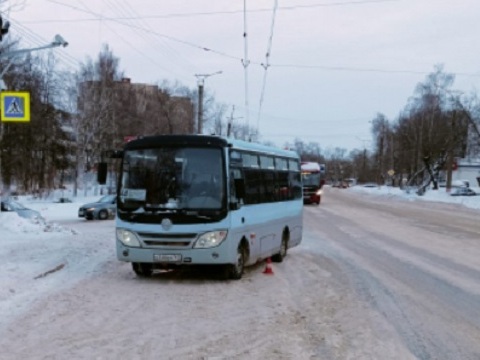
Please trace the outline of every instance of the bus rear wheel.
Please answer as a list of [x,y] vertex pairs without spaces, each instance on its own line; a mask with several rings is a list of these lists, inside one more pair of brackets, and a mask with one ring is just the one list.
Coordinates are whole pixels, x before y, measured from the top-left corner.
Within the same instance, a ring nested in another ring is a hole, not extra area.
[[132,268],[136,275],[140,277],[151,277],[153,273],[153,266],[152,264],[144,263],[137,263],[133,262],[132,264]]
[[287,232],[284,232],[282,239],[281,247],[279,252],[271,257],[271,260],[275,262],[282,262],[285,257],[287,256],[288,244],[289,236]]

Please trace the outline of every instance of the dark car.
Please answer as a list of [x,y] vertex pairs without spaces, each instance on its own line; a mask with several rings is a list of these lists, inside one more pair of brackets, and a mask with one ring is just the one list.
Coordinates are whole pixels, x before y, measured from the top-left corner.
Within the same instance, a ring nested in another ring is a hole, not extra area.
[[470,188],[466,187],[458,187],[460,188],[456,188],[452,191],[451,196],[474,196],[478,195],[475,191]]
[[5,199],[1,201],[1,212],[16,212],[19,216],[23,218],[30,219],[38,223],[45,223],[46,221],[41,214],[37,211],[26,207],[19,202],[11,199]]
[[79,217],[83,217],[89,220],[97,219],[102,220],[112,219],[115,215],[116,209],[116,195],[106,195],[101,198],[96,202],[90,203],[83,205],[79,208],[78,215]]

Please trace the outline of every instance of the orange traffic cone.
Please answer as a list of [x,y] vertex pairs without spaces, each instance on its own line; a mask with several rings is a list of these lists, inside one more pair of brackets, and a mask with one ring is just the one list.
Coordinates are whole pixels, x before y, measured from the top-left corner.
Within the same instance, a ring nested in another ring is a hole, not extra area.
[[263,272],[263,273],[268,275],[272,275],[274,274],[272,269],[271,262],[271,258],[269,258],[271,257],[267,258],[266,266],[264,271]]

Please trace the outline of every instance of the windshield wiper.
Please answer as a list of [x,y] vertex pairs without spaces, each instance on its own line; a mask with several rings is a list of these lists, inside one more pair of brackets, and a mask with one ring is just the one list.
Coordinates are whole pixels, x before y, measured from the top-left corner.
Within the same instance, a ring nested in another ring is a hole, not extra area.
[[183,213],[188,216],[194,216],[198,218],[199,219],[212,220],[213,218],[212,216],[208,215],[206,215],[197,210],[185,210]]
[[145,212],[158,213],[176,213],[180,210],[177,208],[163,207],[159,207],[143,206],[143,210],[144,208]]

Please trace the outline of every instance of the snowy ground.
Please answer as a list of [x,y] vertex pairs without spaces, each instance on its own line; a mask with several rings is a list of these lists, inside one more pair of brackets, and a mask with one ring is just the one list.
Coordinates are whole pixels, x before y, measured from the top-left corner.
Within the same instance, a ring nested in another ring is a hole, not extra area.
[[[100,196],[79,196],[70,203],[55,203],[53,199],[47,200],[34,200],[28,197],[22,197],[18,200],[28,207],[40,211],[47,221],[47,226],[21,218],[14,213],[0,213],[0,237],[2,245],[0,249],[0,259],[3,270],[0,274],[0,318],[5,319],[26,309],[40,297],[61,286],[68,286],[69,282],[64,282],[54,277],[49,278],[42,282],[35,281],[40,277],[44,277],[67,266],[70,280],[79,280],[90,275],[93,270],[86,265],[90,256],[96,256],[111,257],[114,250],[111,241],[106,242],[105,247],[98,249],[89,247],[92,235],[88,233],[80,233],[72,228],[71,223],[77,221],[86,221],[77,217],[77,212],[80,205],[100,198]],[[421,197],[412,192],[408,194],[398,188],[382,187],[369,188],[360,186],[354,186],[344,191],[360,191],[369,193],[373,195],[395,197],[416,201],[431,201],[457,203],[470,208],[480,209],[480,196],[451,196],[444,190],[430,191]],[[106,221],[105,226],[111,229],[111,235],[113,240],[113,221]]]
[[[36,224],[19,217],[14,213],[0,213],[0,260],[2,264],[0,295],[0,333],[6,329],[11,321],[40,305],[47,296],[51,296],[67,288],[73,287],[82,280],[87,279],[97,272],[106,270],[97,268],[98,264],[114,263],[115,259],[114,246],[114,220],[90,222],[77,217],[77,212],[80,205],[100,198],[100,196],[79,196],[70,203],[56,203],[52,200],[35,200],[25,197],[18,200],[28,207],[40,211],[47,221],[47,225]],[[468,197],[451,197],[444,189],[437,191],[430,191],[421,197],[412,192],[408,194],[398,189],[386,187],[365,188],[359,185],[342,191],[358,191],[402,201],[429,201],[457,203],[469,208],[480,209],[480,196]],[[266,280],[260,277],[257,282],[248,282],[252,288],[248,291],[257,291]],[[128,267],[123,268],[119,275],[126,279],[135,277]],[[51,306],[52,315],[61,310],[63,305],[58,303]],[[178,286],[180,296],[185,291],[185,286]],[[137,286],[143,286],[145,291],[149,286],[139,282]],[[312,279],[311,286],[315,286],[319,279]],[[222,284],[213,285],[207,289],[211,290]],[[313,242],[305,244],[306,248],[313,246]],[[296,354],[302,354],[302,349],[298,348]],[[300,358],[308,358],[304,353]],[[58,276],[49,276],[56,272]],[[72,308],[65,304],[65,308]],[[247,280],[250,275],[246,273]],[[311,251],[316,251],[313,247]]]
[[[41,223],[20,217],[14,212],[0,212],[0,260],[2,264],[0,275],[0,318],[5,321],[23,312],[45,295],[50,293],[62,286],[68,285],[64,278],[51,277],[47,279],[46,276],[63,268],[68,269],[68,277],[74,281],[80,280],[88,275],[91,269],[85,268],[85,263],[91,253],[99,251],[88,246],[90,234],[82,234],[66,223],[73,222],[87,221],[77,217],[79,205],[101,198],[99,196],[78,198],[71,203],[56,203],[52,200],[34,200],[28,197],[19,197],[18,201],[29,208],[39,211],[46,220],[46,224]],[[108,221],[111,228],[113,237],[113,221]],[[42,282],[36,281],[43,277],[47,280]]]

